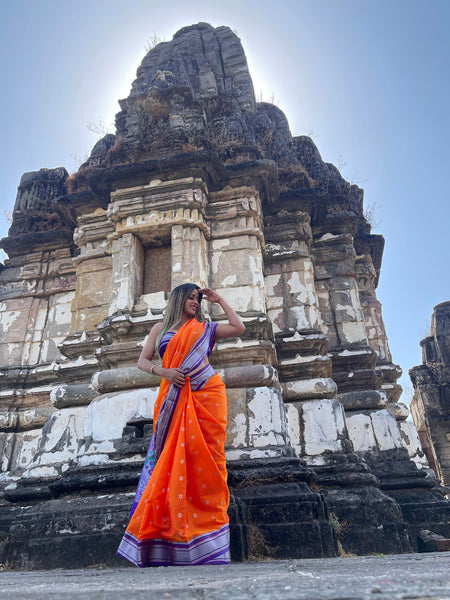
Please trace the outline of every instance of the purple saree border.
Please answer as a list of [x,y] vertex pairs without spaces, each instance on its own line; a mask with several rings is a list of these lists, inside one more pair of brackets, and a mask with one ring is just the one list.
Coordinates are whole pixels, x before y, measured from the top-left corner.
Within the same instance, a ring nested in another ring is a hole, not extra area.
[[140,567],[170,565],[228,564],[231,562],[229,550],[229,525],[225,524],[221,529],[198,536],[189,542],[177,542],[158,538],[139,540],[126,532],[116,554]]

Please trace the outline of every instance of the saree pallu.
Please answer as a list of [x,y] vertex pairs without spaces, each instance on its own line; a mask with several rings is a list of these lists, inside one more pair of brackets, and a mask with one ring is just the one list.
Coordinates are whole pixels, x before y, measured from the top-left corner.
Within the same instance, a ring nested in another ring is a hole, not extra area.
[[201,365],[212,349],[216,323],[199,323],[191,318],[174,334],[167,333],[161,340],[160,350],[165,368],[182,368],[186,376],[185,385],[178,389],[163,378],[154,409],[154,432],[137,490],[130,521],[118,550],[117,554],[140,567],[166,565],[223,564],[230,563],[228,513],[229,496],[224,446],[225,442],[227,417],[225,387],[220,377],[209,364]]

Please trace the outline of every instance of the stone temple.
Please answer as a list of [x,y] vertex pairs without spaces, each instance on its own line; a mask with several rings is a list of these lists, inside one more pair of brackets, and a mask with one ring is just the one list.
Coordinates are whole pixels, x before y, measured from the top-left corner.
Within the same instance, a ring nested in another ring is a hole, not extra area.
[[450,300],[437,305],[434,310],[431,322],[430,334],[421,341],[423,364],[410,369],[410,376],[414,386],[414,394],[411,404],[411,411],[413,419],[418,431],[421,443],[429,464],[445,486],[450,486]]
[[115,132],[96,143],[89,158],[73,176],[62,167],[24,174],[20,182],[9,235],[0,242],[9,257],[0,268],[0,492],[0,562],[10,568],[42,568],[124,564],[114,554],[123,532],[152,429],[152,408],[160,379],[137,370],[136,363],[147,332],[162,316],[170,288],[187,281],[216,288],[238,311],[247,325],[243,339],[218,342],[211,360],[226,382],[229,408],[227,446],[233,559],[336,556],[342,550],[353,553],[406,552],[420,548],[422,529],[450,538],[450,508],[427,462],[406,406],[398,403],[400,368],[392,361],[376,291],[382,260],[384,237],[372,234],[363,209],[363,190],[345,181],[335,166],[324,162],[310,137],[292,137],[284,112],[269,103],[257,102],[240,39],[228,28],[201,23],[179,30],[170,42],[160,43],[145,56],[127,98],[120,101]]

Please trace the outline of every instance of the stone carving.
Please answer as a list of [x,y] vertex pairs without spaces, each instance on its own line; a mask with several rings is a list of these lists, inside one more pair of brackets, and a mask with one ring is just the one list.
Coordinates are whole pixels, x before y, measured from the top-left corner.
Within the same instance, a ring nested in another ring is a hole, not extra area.
[[16,254],[20,254],[25,244],[31,252],[34,245],[40,249],[44,248],[44,239],[49,247],[54,246],[57,241],[66,245],[71,238],[72,230],[71,224],[62,219],[55,209],[53,204],[54,200],[65,192],[65,183],[69,174],[63,167],[56,169],[42,169],[37,172],[25,173],[21,179],[13,213],[13,220],[8,237],[3,242],[3,246],[11,258]]
[[[416,546],[417,521],[435,531],[447,509],[434,498],[435,479],[428,474],[415,432],[406,421],[407,408],[398,404],[400,369],[392,361],[376,292],[384,239],[371,233],[363,213],[363,190],[345,181],[334,166],[323,162],[312,140],[304,136],[292,138],[285,114],[270,104],[256,102],[240,39],[227,28],[202,23],[183,29],[147,54],[116,119],[116,132],[97,143],[85,164],[71,178],[61,169],[27,175],[20,186],[10,235],[0,242],[10,257],[0,272],[1,389],[0,400],[1,501],[0,508],[0,561],[14,567],[85,566],[93,562],[114,564],[114,550],[126,524],[129,507],[150,436],[158,378],[139,372],[135,366],[147,331],[160,320],[170,288],[188,280],[218,289],[247,323],[244,338],[219,342],[210,358],[227,385],[228,413],[227,449],[231,503],[232,554],[238,560],[251,554],[281,557],[332,556],[338,552],[337,537],[345,550],[358,553],[407,551]],[[434,504],[430,516],[416,518],[432,495]],[[26,207],[32,206],[32,220],[26,223]],[[212,307],[211,319],[224,318]]]

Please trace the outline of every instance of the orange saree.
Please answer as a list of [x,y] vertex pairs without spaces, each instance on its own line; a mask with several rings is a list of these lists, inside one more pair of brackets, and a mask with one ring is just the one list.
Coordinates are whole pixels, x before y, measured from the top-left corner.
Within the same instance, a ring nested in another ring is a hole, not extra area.
[[204,359],[208,356],[214,344],[215,323],[201,323],[191,318],[175,334],[169,332],[163,336],[159,348],[165,368],[182,368],[186,376],[185,385],[178,389],[163,378],[154,409],[154,433],[137,491],[130,521],[118,550],[119,555],[141,567],[162,565],[221,564],[230,563],[228,517],[227,512],[229,497],[224,447],[226,434],[226,404],[225,387],[220,377]]

